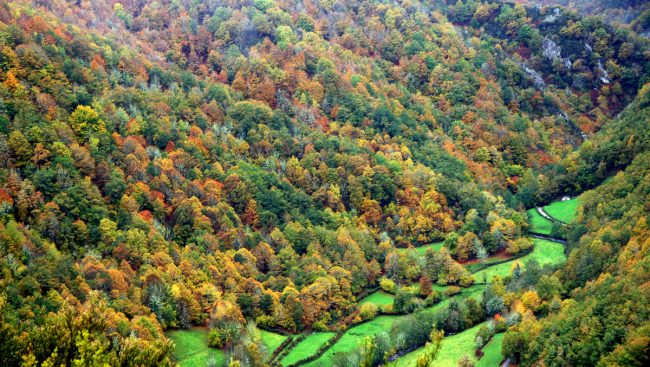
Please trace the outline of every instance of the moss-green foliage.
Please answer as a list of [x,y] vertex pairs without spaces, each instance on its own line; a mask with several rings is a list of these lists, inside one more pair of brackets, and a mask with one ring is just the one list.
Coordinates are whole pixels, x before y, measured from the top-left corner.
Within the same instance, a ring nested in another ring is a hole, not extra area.
[[[436,358],[432,366],[441,367],[456,367],[459,360],[466,355],[473,361],[477,361],[474,353],[475,349],[475,338],[482,325],[482,323],[460,333],[444,338],[442,343],[442,347],[437,358]],[[409,367],[414,366],[419,354],[423,349],[422,347],[400,357],[388,365],[391,367]]]
[[187,330],[177,330],[169,331],[167,335],[175,344],[173,356],[181,367],[201,367],[206,366],[212,361],[217,366],[222,366],[225,362],[225,356],[223,351],[208,347],[206,330],[202,328],[195,328]]
[[557,201],[544,207],[544,211],[552,217],[560,221],[565,223],[569,223],[575,219],[577,208],[580,203],[579,198],[575,198],[565,201]]
[[494,276],[497,276],[503,278],[510,275],[517,263],[523,269],[525,263],[529,260],[534,259],[538,261],[540,265],[557,265],[566,262],[566,257],[564,253],[564,246],[560,243],[539,239],[534,239],[534,247],[533,252],[521,258],[493,266],[480,271],[474,274],[475,279],[480,282],[482,282],[484,278],[489,283]]
[[329,332],[316,332],[306,336],[302,341],[296,344],[286,356],[282,359],[281,364],[287,366],[311,356],[324,344],[335,335],[335,333]]

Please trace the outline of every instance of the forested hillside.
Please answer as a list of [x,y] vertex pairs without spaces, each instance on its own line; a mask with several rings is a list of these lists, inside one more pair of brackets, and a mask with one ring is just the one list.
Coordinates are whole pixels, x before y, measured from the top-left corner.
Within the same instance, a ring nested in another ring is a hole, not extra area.
[[[543,320],[523,322],[507,332],[504,339],[504,353],[515,356],[524,365],[539,363],[549,366],[582,365],[615,366],[641,366],[650,363],[650,312],[647,301],[650,297],[648,268],[650,260],[650,238],[648,216],[650,209],[650,158],[648,154],[648,124],[650,120],[650,89],[646,86],[643,90],[639,101],[628,108],[619,120],[615,121],[595,139],[594,143],[582,146],[578,159],[582,166],[592,162],[599,152],[608,151],[620,159],[615,164],[627,167],[600,186],[582,195],[582,208],[577,220],[569,230],[571,252],[566,265],[555,273],[564,293],[570,296]],[[617,146],[626,145],[621,152]]]
[[532,6],[537,5],[557,6],[558,5],[562,6],[587,16],[597,16],[612,24],[619,26],[630,28],[639,34],[646,37],[650,36],[650,5],[647,1],[641,0],[543,0],[531,1],[525,0],[522,2]]
[[[0,366],[172,366],[179,360],[165,331],[206,327],[207,343],[230,365],[279,365],[306,335],[322,344],[306,356],[287,357],[295,362],[333,356],[324,363],[376,365],[421,346],[430,338],[432,324],[449,335],[480,325],[483,344],[504,329],[504,353],[521,364],[580,365],[638,362],[647,348],[646,242],[648,121],[650,56],[647,40],[597,20],[558,10],[487,1],[306,1],[242,0],[41,1],[13,0],[0,6]],[[577,220],[567,226],[556,224],[552,234],[569,239],[565,248],[530,238],[526,209],[593,188],[612,177],[594,191],[583,194]],[[352,328],[367,328],[390,319],[399,342],[370,337],[353,354],[326,352]],[[601,326],[573,335],[584,316]],[[385,307],[361,301],[367,294],[384,299]],[[605,299],[602,295],[626,294],[625,301]],[[592,342],[606,330],[613,335],[606,341]]]

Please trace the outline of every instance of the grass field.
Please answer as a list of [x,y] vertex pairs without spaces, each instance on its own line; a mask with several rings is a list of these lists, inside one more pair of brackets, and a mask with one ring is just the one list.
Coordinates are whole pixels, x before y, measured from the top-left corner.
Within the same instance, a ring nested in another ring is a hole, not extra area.
[[553,224],[551,221],[539,214],[535,208],[532,208],[527,211],[529,217],[531,228],[530,226],[530,231],[535,233],[547,235],[551,235],[552,231]]
[[557,201],[552,203],[548,205],[543,208],[546,213],[552,217],[562,222],[566,223],[570,223],[574,219],[576,215],[577,207],[579,204],[579,198],[575,198],[567,201]]
[[369,303],[373,303],[379,307],[381,307],[385,305],[392,304],[394,299],[394,295],[387,293],[382,290],[379,290],[369,295],[361,300],[358,304],[359,307],[365,304]]
[[[426,250],[429,248],[435,249],[433,250],[438,251],[444,246],[444,242],[436,242],[438,243],[433,243],[417,247],[414,247],[415,251],[422,255],[425,254]],[[408,249],[404,248],[400,248],[399,251],[404,252],[404,251],[408,251]]]
[[551,264],[555,265],[565,262],[566,258],[563,245],[559,243],[540,239],[533,239],[534,243],[534,248],[533,252],[521,258],[484,269],[474,274],[475,279],[480,282],[485,278],[489,283],[495,274],[503,278],[510,275],[514,265],[518,262],[522,268],[526,262],[531,259],[536,259],[540,265]]
[[260,335],[263,343],[267,349],[268,355],[271,355],[287,337],[283,335],[260,329]]
[[[319,359],[310,363],[306,366],[326,366],[331,365],[330,359],[337,353],[346,352],[356,349],[366,336],[370,336],[375,335],[383,331],[389,332],[393,323],[404,315],[382,315],[368,322],[352,327]],[[478,298],[482,293],[486,285],[476,285],[462,290],[461,294],[451,297],[445,299],[441,302],[426,309],[422,312],[437,312],[447,307],[451,299],[458,298],[464,299],[469,297]]]
[[167,335],[175,344],[174,356],[181,367],[206,367],[210,361],[215,363],[212,365],[222,366],[225,362],[225,354],[220,350],[208,347],[207,340],[207,331],[203,328],[194,328],[187,330],[177,330],[169,331]]
[[490,341],[482,350],[484,354],[481,358],[476,364],[476,367],[498,367],[504,358],[501,352],[501,346],[503,338],[505,334],[504,333],[495,334]]
[[[207,340],[207,330],[204,328],[193,328],[188,330],[173,330],[168,332],[167,335],[175,344],[174,356],[181,367],[202,367],[207,366],[210,361],[215,362],[210,365],[222,366],[225,362],[225,356],[224,352],[218,349],[208,347]],[[286,336],[263,330],[260,330],[260,335],[263,343],[266,347],[269,355],[286,339]]]
[[316,332],[304,337],[306,338],[296,345],[291,350],[281,361],[282,366],[287,366],[305,358],[309,357],[316,353],[319,348],[326,342],[336,334],[332,332]]
[[[483,324],[479,324],[458,334],[446,337],[443,340],[441,349],[436,359],[434,360],[432,365],[438,367],[456,367],[461,358],[466,354],[474,362],[476,362],[475,351],[475,339],[476,335]],[[393,362],[387,365],[391,367],[410,367],[414,366],[418,356],[422,351],[423,346],[407,354],[398,358]]]
[[372,336],[384,331],[389,331],[393,322],[401,316],[393,316],[383,315],[375,318],[370,321],[360,324],[351,328],[330,348],[329,348],[321,358],[306,365],[307,366],[327,366],[331,364],[329,361],[336,353],[347,352],[356,349],[366,336]]

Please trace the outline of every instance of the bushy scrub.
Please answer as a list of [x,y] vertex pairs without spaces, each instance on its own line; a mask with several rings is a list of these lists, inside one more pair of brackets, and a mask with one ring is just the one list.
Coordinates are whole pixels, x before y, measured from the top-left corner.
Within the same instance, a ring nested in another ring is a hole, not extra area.
[[377,315],[379,309],[378,306],[373,303],[366,303],[361,306],[361,307],[359,311],[359,315],[364,322],[373,318]]

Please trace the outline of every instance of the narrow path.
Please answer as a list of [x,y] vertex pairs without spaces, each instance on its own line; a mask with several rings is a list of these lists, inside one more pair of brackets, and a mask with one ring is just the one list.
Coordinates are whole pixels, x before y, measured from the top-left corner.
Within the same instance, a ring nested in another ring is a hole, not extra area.
[[556,223],[558,223],[561,225],[565,225],[567,224],[549,215],[543,208],[538,206],[536,209],[539,214],[546,219]]

